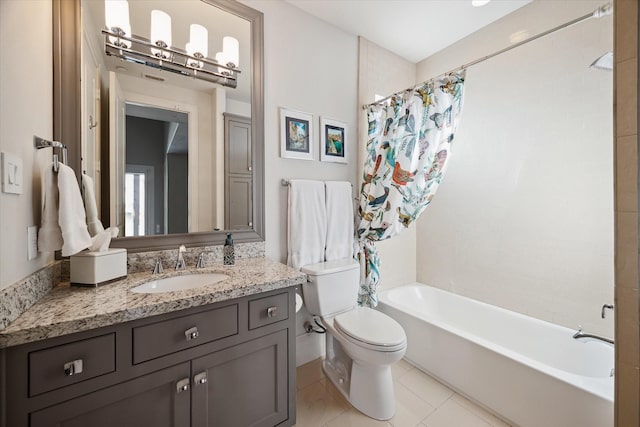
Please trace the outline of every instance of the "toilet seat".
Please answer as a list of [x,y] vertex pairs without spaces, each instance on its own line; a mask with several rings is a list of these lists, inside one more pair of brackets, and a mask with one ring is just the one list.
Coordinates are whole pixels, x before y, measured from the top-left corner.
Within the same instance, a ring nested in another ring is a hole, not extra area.
[[358,307],[354,309],[338,315],[333,318],[335,329],[342,334],[344,338],[357,345],[369,349],[387,352],[400,350],[406,347],[406,336],[404,330],[400,324],[390,317],[376,310],[364,307]]

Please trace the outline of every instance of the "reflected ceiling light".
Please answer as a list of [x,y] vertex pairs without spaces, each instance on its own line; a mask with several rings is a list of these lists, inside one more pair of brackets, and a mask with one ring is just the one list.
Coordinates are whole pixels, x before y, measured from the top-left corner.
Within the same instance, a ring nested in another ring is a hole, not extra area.
[[102,31],[105,36],[105,50],[107,55],[116,57],[131,62],[149,66],[154,68],[219,84],[223,86],[233,88],[237,87],[237,75],[241,72],[238,68],[239,62],[239,43],[237,39],[228,36],[223,38],[223,51],[216,54],[215,60],[208,58],[208,29],[198,24],[190,24],[190,38],[183,51],[172,46],[171,16],[162,10],[151,10],[151,24],[150,39],[133,35],[129,21],[129,6],[127,0],[105,0],[105,20],[107,29]]
[[530,37],[530,35],[528,31],[524,30],[520,30],[510,34],[509,39],[510,43],[515,44],[523,41]]
[[236,68],[239,64],[239,44],[238,40],[229,36],[223,37],[223,52],[225,57],[226,63],[229,67]]
[[489,0],[472,0],[472,6],[476,7],[480,7],[485,5],[489,3],[491,1]]
[[[225,52],[217,52],[215,56],[215,61],[219,64],[225,64],[227,63],[225,54],[223,53]],[[224,74],[226,71],[227,70],[221,67],[218,67],[218,72]]]

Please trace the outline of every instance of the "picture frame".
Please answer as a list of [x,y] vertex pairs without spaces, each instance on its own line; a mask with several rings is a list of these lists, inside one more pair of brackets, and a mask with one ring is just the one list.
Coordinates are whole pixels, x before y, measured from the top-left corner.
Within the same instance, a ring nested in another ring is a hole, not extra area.
[[308,160],[314,160],[314,144],[313,115],[308,113],[288,109],[280,107],[281,158]]
[[347,154],[348,128],[346,123],[341,121],[325,117],[320,117],[320,160],[324,162],[331,162],[348,164]]

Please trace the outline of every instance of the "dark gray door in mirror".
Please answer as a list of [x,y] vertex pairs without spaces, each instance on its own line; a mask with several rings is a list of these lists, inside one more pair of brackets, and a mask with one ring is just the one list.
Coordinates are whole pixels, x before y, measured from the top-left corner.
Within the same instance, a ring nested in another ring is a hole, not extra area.
[[[197,1],[129,0],[131,31],[136,36],[149,37],[151,8],[165,10],[172,18],[172,48],[184,50],[190,36],[190,24],[198,24],[208,28],[209,58],[221,50],[223,36],[238,38],[240,48],[237,87],[226,87],[142,64],[125,61],[105,54],[109,40],[101,31],[106,28],[104,2],[91,0],[55,1],[54,5],[54,31],[75,42],[64,44],[54,52],[55,102],[59,107],[54,118],[56,138],[65,141],[71,150],[83,153],[81,159],[72,155],[71,166],[93,178],[103,224],[120,227],[120,236],[136,236],[114,239],[112,246],[140,250],[173,246],[177,242],[197,245],[222,243],[225,229],[233,229],[236,241],[261,241],[264,235],[263,176],[263,63],[262,14],[233,0]],[[227,201],[239,199],[230,194],[238,180],[230,181],[226,163],[224,114],[246,117],[249,121],[250,173],[244,176],[242,218],[236,219],[228,216],[239,209],[230,208]],[[64,69],[76,69],[83,83],[64,81]],[[82,142],[75,145],[78,133]]]

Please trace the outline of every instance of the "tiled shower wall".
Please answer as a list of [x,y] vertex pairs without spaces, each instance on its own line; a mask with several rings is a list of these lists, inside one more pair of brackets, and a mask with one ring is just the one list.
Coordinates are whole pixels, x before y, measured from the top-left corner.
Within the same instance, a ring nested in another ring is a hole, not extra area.
[[637,66],[638,50],[638,0],[615,0],[614,5],[615,34],[614,45],[615,71],[614,117],[615,125],[615,213],[616,217],[615,244],[615,308],[616,374],[615,425],[619,427],[636,426],[640,425],[640,411],[639,404],[640,392],[639,371],[640,359],[639,344],[638,265],[638,141],[637,134],[638,112],[638,70]]

